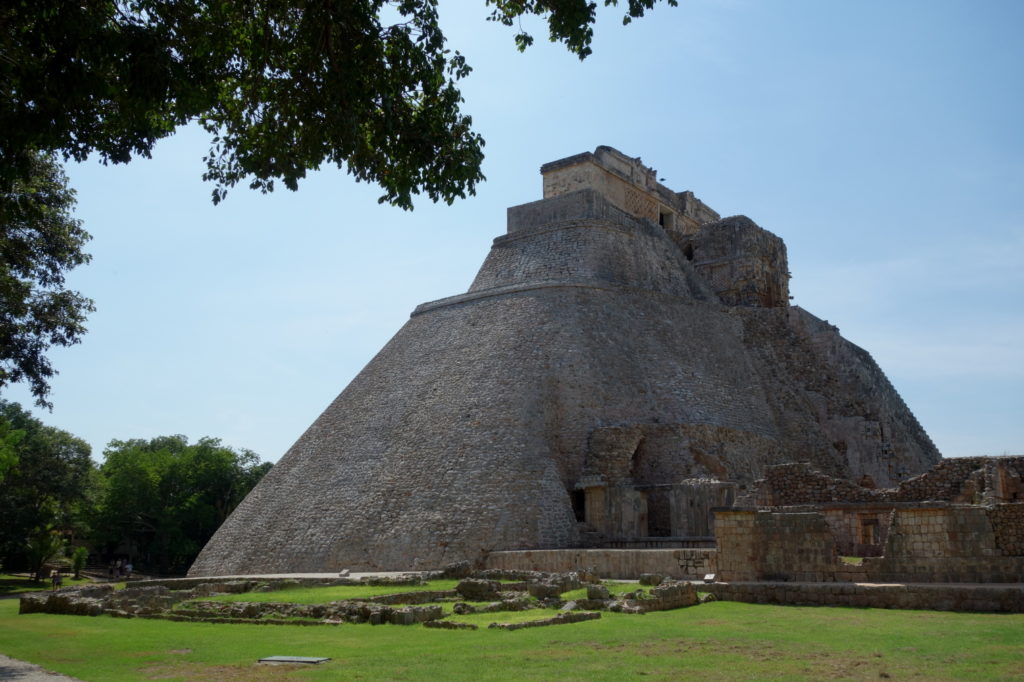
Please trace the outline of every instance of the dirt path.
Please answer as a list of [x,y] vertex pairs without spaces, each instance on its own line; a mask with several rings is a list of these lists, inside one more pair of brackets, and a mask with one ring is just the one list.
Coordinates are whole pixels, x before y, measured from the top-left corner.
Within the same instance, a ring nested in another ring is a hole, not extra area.
[[47,671],[37,665],[11,658],[0,653],[0,680],[13,680],[19,682],[81,682],[74,678]]

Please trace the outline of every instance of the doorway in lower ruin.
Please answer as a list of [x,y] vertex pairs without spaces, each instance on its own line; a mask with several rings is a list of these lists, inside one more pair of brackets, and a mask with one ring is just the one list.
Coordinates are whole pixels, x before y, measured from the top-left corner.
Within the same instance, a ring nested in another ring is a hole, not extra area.
[[671,512],[671,504],[668,487],[663,486],[647,489],[648,516],[647,521],[647,537],[668,537],[672,535]]
[[634,450],[630,464],[630,476],[637,491],[642,493],[646,502],[646,522],[639,529],[640,537],[671,537],[671,503],[667,486],[654,484],[658,477],[656,463],[645,439],[641,439]]
[[570,497],[573,514],[576,521],[581,523],[587,521],[586,508],[586,491],[582,489],[570,490]]

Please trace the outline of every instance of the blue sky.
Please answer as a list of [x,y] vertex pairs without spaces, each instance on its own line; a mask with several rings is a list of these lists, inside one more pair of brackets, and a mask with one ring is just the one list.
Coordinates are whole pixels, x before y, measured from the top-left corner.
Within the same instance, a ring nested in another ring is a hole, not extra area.
[[[334,168],[311,174],[298,190],[263,195],[238,187],[216,208],[201,177],[208,139],[192,127],[157,145],[152,159],[113,168],[92,161],[68,167],[95,260],[69,279],[98,305],[82,344],[50,354],[60,374],[52,383],[54,410],[36,415],[91,442],[97,460],[109,440],[164,435],[213,436],[275,461],[400,327],[416,304],[465,291],[504,224],[506,207],[541,198],[540,164],[606,144],[643,159],[675,190],[690,189],[723,215],[744,214],[787,241],[795,303],[838,326],[845,337],[871,352],[945,456],[1024,453],[1024,156],[1024,2],[969,0],[681,0],[623,28],[617,11],[600,11],[593,56],[583,63],[545,38],[542,24],[528,21],[539,42],[523,55],[514,50],[512,30],[486,22],[483,2],[441,3],[441,15],[451,46],[465,54],[475,71],[463,84],[465,108],[486,140],[485,182],[474,197],[447,207],[420,200],[412,213],[376,204],[380,192]],[[2,397],[30,405],[28,391],[13,386]]]

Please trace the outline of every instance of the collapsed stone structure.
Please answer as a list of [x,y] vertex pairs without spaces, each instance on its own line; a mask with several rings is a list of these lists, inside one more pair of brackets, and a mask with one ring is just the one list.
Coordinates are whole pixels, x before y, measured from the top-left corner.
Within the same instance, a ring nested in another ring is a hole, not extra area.
[[[75,586],[51,592],[31,592],[21,595],[19,610],[20,614],[43,613],[94,616],[105,614],[123,618],[144,618],[191,622],[296,625],[380,624],[417,625],[446,629],[478,629],[475,624],[449,620],[452,615],[558,609],[557,616],[512,623],[493,622],[487,627],[511,630],[581,622],[600,618],[600,611],[639,614],[683,608],[700,603],[694,585],[655,575],[642,576],[640,584],[652,587],[649,592],[642,588],[612,595],[608,587],[587,572],[553,573],[503,570],[471,571],[466,563],[458,563],[439,571],[383,577],[366,575],[358,580],[345,577],[270,578],[256,576],[242,580],[234,578],[145,580],[116,591],[114,584]],[[296,587],[340,586],[389,586],[396,589],[387,593],[312,604],[259,600],[223,601],[216,596],[274,592]],[[454,589],[424,590],[430,580],[463,576]],[[586,598],[566,599],[564,594],[586,587]],[[450,612],[441,606],[443,602],[452,603]]]
[[[1024,456],[970,457],[945,460],[929,471],[889,489],[870,488],[822,474],[800,463],[768,467],[765,478],[755,483],[752,495],[758,506],[716,511],[717,569],[720,578],[727,581],[1014,583],[1024,583]],[[861,558],[854,564],[841,562],[840,557]]]
[[926,470],[941,459],[931,441],[868,353],[842,338],[836,327],[789,303],[786,249],[781,239],[742,216],[723,219],[690,192],[674,192],[659,183],[653,170],[607,146],[542,166],[543,200],[508,209],[508,233],[498,238],[467,293],[417,306],[409,321],[311,426],[222,526],[194,563],[189,575],[430,568],[461,560],[475,561],[492,550],[653,545],[683,547],[711,536],[710,509],[730,505],[773,465],[803,460],[828,476],[889,487]]

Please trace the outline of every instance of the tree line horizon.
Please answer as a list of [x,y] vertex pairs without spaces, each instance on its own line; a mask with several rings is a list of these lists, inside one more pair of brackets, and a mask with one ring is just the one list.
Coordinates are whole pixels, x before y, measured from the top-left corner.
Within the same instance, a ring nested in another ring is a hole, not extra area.
[[63,430],[42,423],[16,403],[0,400],[0,519],[0,567],[4,572],[23,571],[38,575],[44,565],[68,565],[77,548],[86,548],[93,561],[131,560],[137,570],[163,574],[184,572],[219,526],[272,466],[250,450],[227,447],[218,438],[204,437],[190,444],[184,435],[111,440],[103,452],[102,464],[91,459],[91,447],[83,440]]

